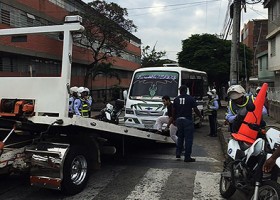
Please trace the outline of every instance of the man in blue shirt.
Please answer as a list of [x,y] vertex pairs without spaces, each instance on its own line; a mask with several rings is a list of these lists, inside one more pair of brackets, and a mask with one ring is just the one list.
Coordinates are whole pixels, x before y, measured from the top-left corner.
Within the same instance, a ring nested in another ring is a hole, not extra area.
[[71,95],[69,99],[69,117],[72,117],[75,112],[74,111],[74,102],[77,98],[78,100],[78,87],[74,86],[70,88],[70,95]]
[[202,121],[202,116],[197,107],[197,105],[195,99],[191,96],[187,94],[187,87],[183,84],[179,89],[181,94],[174,99],[173,108],[173,118],[175,121],[178,130],[177,133],[178,138],[177,142],[176,151],[176,159],[180,159],[183,148],[183,144],[185,140],[185,147],[184,162],[195,162],[195,158],[191,158],[193,139],[194,130],[194,126],[192,116],[192,109],[199,116]]
[[87,118],[89,117],[89,115],[88,113],[90,104],[89,103],[86,96],[86,92],[84,87],[79,87],[78,89],[78,93],[80,97],[74,101],[74,111],[75,115],[81,116]]
[[208,111],[208,116],[210,128],[210,132],[208,136],[213,137],[217,137],[217,111],[219,107],[218,101],[215,95],[212,91],[208,91],[207,93],[209,100],[208,105],[209,113]]

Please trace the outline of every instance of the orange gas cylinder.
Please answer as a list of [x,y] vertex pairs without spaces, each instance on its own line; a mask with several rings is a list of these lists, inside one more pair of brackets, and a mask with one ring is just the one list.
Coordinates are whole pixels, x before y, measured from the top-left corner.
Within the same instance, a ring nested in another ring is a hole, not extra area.
[[33,113],[34,109],[34,105],[30,104],[24,104],[22,108],[22,111],[25,113],[29,114]]
[[20,100],[22,101],[18,101],[15,103],[14,112],[16,114],[20,114],[22,110],[22,106],[24,105],[24,100]]

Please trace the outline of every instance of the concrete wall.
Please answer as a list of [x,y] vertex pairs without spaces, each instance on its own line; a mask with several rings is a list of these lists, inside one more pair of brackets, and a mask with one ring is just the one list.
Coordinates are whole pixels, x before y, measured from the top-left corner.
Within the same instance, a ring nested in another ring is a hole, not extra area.
[[280,102],[278,101],[269,101],[269,115],[279,123],[280,123]]

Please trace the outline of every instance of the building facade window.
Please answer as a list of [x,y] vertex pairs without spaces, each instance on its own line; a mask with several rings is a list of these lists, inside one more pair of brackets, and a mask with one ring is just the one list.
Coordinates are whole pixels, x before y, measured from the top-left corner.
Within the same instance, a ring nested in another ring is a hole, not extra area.
[[276,37],[272,38],[270,42],[271,46],[271,50],[270,48],[271,51],[271,55],[270,53],[271,57],[276,56],[276,38],[274,38]]
[[265,66],[265,69],[268,70],[268,59],[267,55],[265,56],[264,56],[262,60],[263,62],[263,66]]
[[263,71],[268,70],[268,67],[267,56],[262,56],[260,59],[260,64],[259,62],[260,66],[260,71],[262,71],[265,70]]
[[12,7],[3,3],[0,3],[0,18],[1,16],[0,22],[14,27],[25,27],[36,26],[55,25],[52,22],[39,17],[23,11]]
[[270,6],[268,13],[269,11],[268,15],[269,21],[274,21],[278,16],[279,12],[278,7],[278,3],[279,5],[278,1],[274,1],[271,7]]
[[63,0],[49,0],[49,1],[58,6],[70,12],[76,11],[80,11],[81,13],[81,9],[77,8],[77,6],[73,5],[72,4],[67,2]]
[[5,24],[10,25],[10,12],[8,10],[2,9],[1,10],[1,23]]

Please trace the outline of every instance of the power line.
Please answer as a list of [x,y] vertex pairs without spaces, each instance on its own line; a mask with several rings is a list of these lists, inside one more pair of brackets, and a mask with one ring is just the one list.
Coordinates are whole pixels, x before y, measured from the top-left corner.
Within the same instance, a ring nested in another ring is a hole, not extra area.
[[[152,12],[155,13],[161,13],[171,11],[177,10],[184,9],[188,7],[199,6],[203,5],[203,3],[200,3],[200,4],[189,6],[182,6],[178,8],[169,9],[158,11]],[[149,12],[145,12],[145,13],[130,15],[129,14],[130,17],[139,16],[150,14],[152,13]]]
[[[205,1],[198,1],[196,2],[186,3],[176,4],[172,4],[160,6],[161,5],[157,6],[153,6],[143,7],[131,8],[127,8],[127,10],[137,10],[144,9],[159,8],[165,8],[177,6],[188,5],[198,4],[205,3]],[[206,2],[211,2],[220,1],[222,0],[206,0]]]
[[232,24],[232,20],[229,16],[230,7],[232,3],[232,0],[229,0],[228,3],[226,14],[225,16],[223,28],[221,32],[222,34],[220,35],[223,35],[223,39],[226,39],[228,35],[229,31],[231,28]]

